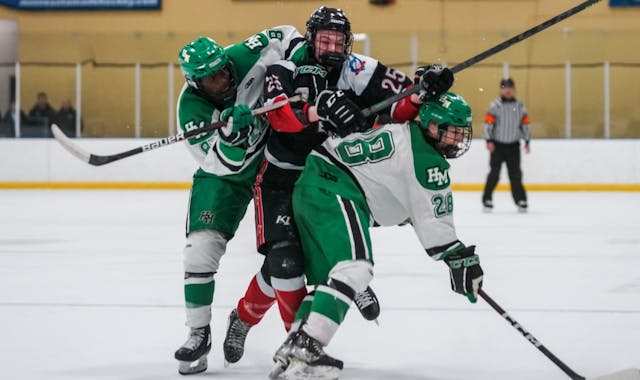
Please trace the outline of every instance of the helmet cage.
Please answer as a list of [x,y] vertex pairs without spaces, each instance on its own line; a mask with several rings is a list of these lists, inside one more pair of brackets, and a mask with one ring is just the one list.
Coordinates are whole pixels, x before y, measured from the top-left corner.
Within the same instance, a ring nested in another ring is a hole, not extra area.
[[341,9],[333,8],[322,6],[313,12],[306,24],[306,31],[305,38],[315,54],[316,46],[316,39],[318,31],[327,30],[333,30],[341,33],[345,35],[344,49],[342,53],[332,52],[323,53],[318,59],[322,64],[333,67],[338,67],[346,60],[351,53],[352,49],[353,39],[350,22],[344,13]]
[[[447,158],[458,158],[469,150],[472,137],[472,116],[471,109],[463,98],[453,93],[448,92],[435,99],[428,101],[421,106],[419,113],[421,126],[425,137],[434,147],[440,153]],[[435,135],[429,127],[433,122],[437,127],[437,131]]]
[[208,91],[202,86],[202,82],[203,78],[200,78],[195,81],[195,84],[199,87],[194,87],[199,91],[204,94],[217,103],[226,104],[234,100],[236,96],[237,90],[237,77],[234,66],[232,61],[229,60],[221,69],[209,75],[214,75],[221,71],[225,71],[228,73],[230,82],[228,90],[218,93],[212,93]]
[[[472,138],[472,125],[460,126],[445,124],[438,125],[438,139],[433,139],[436,143],[436,149],[444,156],[451,159],[460,157],[469,150]],[[453,144],[442,140],[445,139],[454,140]],[[454,128],[451,130],[448,128],[450,127]]]

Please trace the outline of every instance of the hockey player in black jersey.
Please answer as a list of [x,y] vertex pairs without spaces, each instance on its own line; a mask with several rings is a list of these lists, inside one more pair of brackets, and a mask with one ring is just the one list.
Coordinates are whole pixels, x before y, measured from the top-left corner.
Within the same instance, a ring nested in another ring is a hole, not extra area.
[[[416,82],[425,88],[422,94],[406,98],[367,120],[361,116],[361,110],[408,89],[415,84],[404,73],[385,66],[373,58],[350,52],[353,39],[349,20],[340,9],[321,7],[313,12],[308,22],[305,38],[308,45],[308,61],[298,66],[289,61],[282,61],[269,67],[265,79],[265,103],[269,104],[300,94],[305,100],[291,103],[267,115],[272,128],[265,151],[265,156],[254,187],[254,199],[258,250],[266,256],[261,278],[269,282],[270,287],[263,286],[253,279],[244,296],[230,316],[224,347],[225,357],[228,362],[237,362],[243,354],[245,338],[254,321],[242,317],[248,315],[246,308],[270,297],[276,298],[284,324],[293,337],[300,321],[293,322],[295,314],[307,292],[304,278],[303,257],[293,217],[291,198],[294,184],[303,168],[306,157],[312,148],[322,143],[329,134],[343,135],[371,128],[376,120],[402,122],[416,117],[421,99],[429,90],[434,97],[448,90],[454,80],[450,70],[437,67],[421,68]],[[351,295],[365,319],[374,320],[379,313],[379,306],[373,290],[367,288],[363,293]],[[268,294],[262,290],[273,288],[273,294]]]

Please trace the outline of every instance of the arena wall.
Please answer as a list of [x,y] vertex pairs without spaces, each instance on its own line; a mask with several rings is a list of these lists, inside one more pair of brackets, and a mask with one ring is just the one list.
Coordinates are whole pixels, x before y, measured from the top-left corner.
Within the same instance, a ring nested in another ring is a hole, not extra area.
[[[66,189],[188,189],[197,164],[181,142],[99,167],[90,166],[68,153],[54,139],[0,139],[0,189],[31,189],[35,188]],[[591,190],[614,191],[640,191],[640,140],[617,139],[609,140],[583,139],[547,139],[531,141],[532,152],[528,155],[523,155],[522,164],[525,186],[530,190]],[[450,160],[452,166],[450,174],[454,189],[480,191],[487,175],[489,157],[482,140],[476,140],[472,145],[470,151],[459,159]],[[112,154],[150,143],[154,139],[81,139],[75,141],[84,149],[95,154]],[[503,167],[500,189],[507,189],[506,169]]]

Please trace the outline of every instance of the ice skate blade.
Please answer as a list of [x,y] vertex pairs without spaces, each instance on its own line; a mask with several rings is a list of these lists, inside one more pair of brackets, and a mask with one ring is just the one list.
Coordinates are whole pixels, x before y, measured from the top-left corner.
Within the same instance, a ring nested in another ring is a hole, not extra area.
[[492,213],[493,209],[494,208],[484,207],[483,208],[483,212],[486,213]]
[[207,367],[207,359],[205,355],[199,359],[195,361],[191,362],[183,361],[179,361],[179,367],[178,372],[182,375],[188,375],[200,373],[206,371]]
[[268,375],[268,378],[272,380],[281,379],[280,375],[284,372],[287,367],[287,364],[279,361],[276,361]]
[[623,370],[617,372],[606,375],[595,377],[590,377],[586,380],[640,380],[640,370],[636,368],[631,368]]
[[292,358],[287,368],[280,375],[277,379],[294,380],[337,380],[341,371],[340,369],[336,367],[319,365],[317,366],[311,366],[307,363],[298,359]]

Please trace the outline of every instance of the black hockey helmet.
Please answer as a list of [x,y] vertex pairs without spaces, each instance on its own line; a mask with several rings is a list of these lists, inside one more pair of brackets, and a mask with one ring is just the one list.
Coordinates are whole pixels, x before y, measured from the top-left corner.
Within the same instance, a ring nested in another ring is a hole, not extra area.
[[341,66],[350,53],[353,41],[350,22],[344,13],[341,9],[321,6],[312,13],[306,24],[306,33],[305,38],[311,49],[315,50],[315,42],[317,32],[323,30],[334,30],[345,34],[345,47],[343,53],[328,52],[323,54],[318,58],[322,64],[333,67]]

